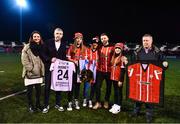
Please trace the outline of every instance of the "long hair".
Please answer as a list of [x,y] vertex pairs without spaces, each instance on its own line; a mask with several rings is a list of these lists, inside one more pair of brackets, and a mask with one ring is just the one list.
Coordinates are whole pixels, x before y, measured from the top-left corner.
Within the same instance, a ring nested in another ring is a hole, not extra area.
[[[121,52],[118,56],[115,52],[116,51],[114,51],[111,61],[111,65],[117,65],[121,64],[121,60],[122,54]],[[116,59],[117,57],[117,61],[115,61]]]
[[34,34],[36,33],[40,35],[40,44],[43,44],[43,41],[41,35],[39,31],[33,31],[30,36],[29,41],[29,43],[34,42],[33,37]]
[[[83,54],[85,53],[86,48],[84,44],[83,45],[83,40],[80,45],[80,53]],[[77,43],[76,39],[74,39],[74,43],[73,46],[75,47],[72,48],[72,52],[75,53],[76,53],[77,47]]]

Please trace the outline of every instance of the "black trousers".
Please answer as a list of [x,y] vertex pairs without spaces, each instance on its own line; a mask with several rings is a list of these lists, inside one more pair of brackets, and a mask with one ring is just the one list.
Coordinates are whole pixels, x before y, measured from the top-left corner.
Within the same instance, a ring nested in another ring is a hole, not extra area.
[[72,98],[76,99],[79,99],[80,89],[80,84],[82,83],[78,83],[77,80],[77,73],[73,73],[73,80],[72,87],[72,91],[68,92],[68,102],[70,102],[74,99]]
[[146,118],[152,118],[153,114],[153,105],[148,103],[135,102],[134,109],[134,113],[139,113],[141,109],[141,107],[144,103],[145,104],[146,110]]
[[113,82],[114,90],[114,104],[120,105],[121,107],[122,103],[122,94],[123,86],[119,87],[118,85],[118,81],[111,81]]
[[106,84],[106,88],[105,101],[109,102],[108,101],[110,100],[111,90],[112,83],[110,79],[110,72],[103,72],[97,71],[97,76],[96,80],[97,78],[96,91],[96,102],[100,102],[101,96],[101,90],[102,84],[105,78]]
[[40,104],[40,100],[41,90],[41,84],[35,84],[27,86],[27,92],[28,104],[29,106],[33,106],[32,94],[33,92],[33,87],[35,87],[35,93],[36,91],[35,95],[36,101],[35,99],[36,105],[37,106],[41,105]]
[[[49,67],[46,67],[45,70],[45,89],[44,94],[45,92],[44,97],[44,104],[46,108],[49,104],[50,89],[51,85],[51,72],[49,71]],[[60,105],[61,93],[60,91],[56,91],[56,105]]]

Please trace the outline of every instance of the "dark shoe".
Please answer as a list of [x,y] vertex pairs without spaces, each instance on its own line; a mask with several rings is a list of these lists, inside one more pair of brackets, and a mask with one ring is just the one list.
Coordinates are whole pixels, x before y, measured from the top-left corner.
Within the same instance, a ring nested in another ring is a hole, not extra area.
[[148,123],[152,123],[152,118],[147,118],[146,121]]
[[38,110],[43,111],[43,107],[40,105],[36,105],[36,106],[35,110],[38,111]]
[[56,108],[54,109],[59,109],[60,106],[58,105],[53,106]]
[[152,116],[146,116],[146,122],[148,123],[152,123]]
[[136,112],[132,112],[129,116],[130,117],[136,117],[140,114]]
[[28,109],[29,112],[32,113],[34,112],[34,109],[31,105]]

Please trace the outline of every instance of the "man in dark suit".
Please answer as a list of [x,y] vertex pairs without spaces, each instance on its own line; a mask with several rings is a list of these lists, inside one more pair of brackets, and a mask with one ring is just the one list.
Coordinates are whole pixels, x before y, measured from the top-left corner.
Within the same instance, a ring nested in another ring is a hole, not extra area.
[[[48,41],[44,43],[43,52],[42,56],[45,67],[45,89],[44,106],[43,113],[47,113],[49,109],[49,98],[51,82],[51,76],[50,67],[51,63],[55,62],[56,60],[57,59],[66,60],[66,43],[61,40],[63,36],[63,30],[60,28],[56,28],[54,31],[54,38],[49,40]],[[61,92],[60,91],[56,91],[56,103],[55,108],[59,110],[60,111],[64,111],[63,107],[60,104],[60,96]]]

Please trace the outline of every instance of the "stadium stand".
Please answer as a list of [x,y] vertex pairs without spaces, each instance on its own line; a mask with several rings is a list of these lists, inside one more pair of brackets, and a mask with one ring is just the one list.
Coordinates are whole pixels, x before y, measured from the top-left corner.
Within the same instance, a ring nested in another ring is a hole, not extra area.
[[0,41],[0,52],[3,53],[12,53],[10,52],[16,53],[21,52],[22,49],[25,43],[24,41],[23,43],[16,41]]

